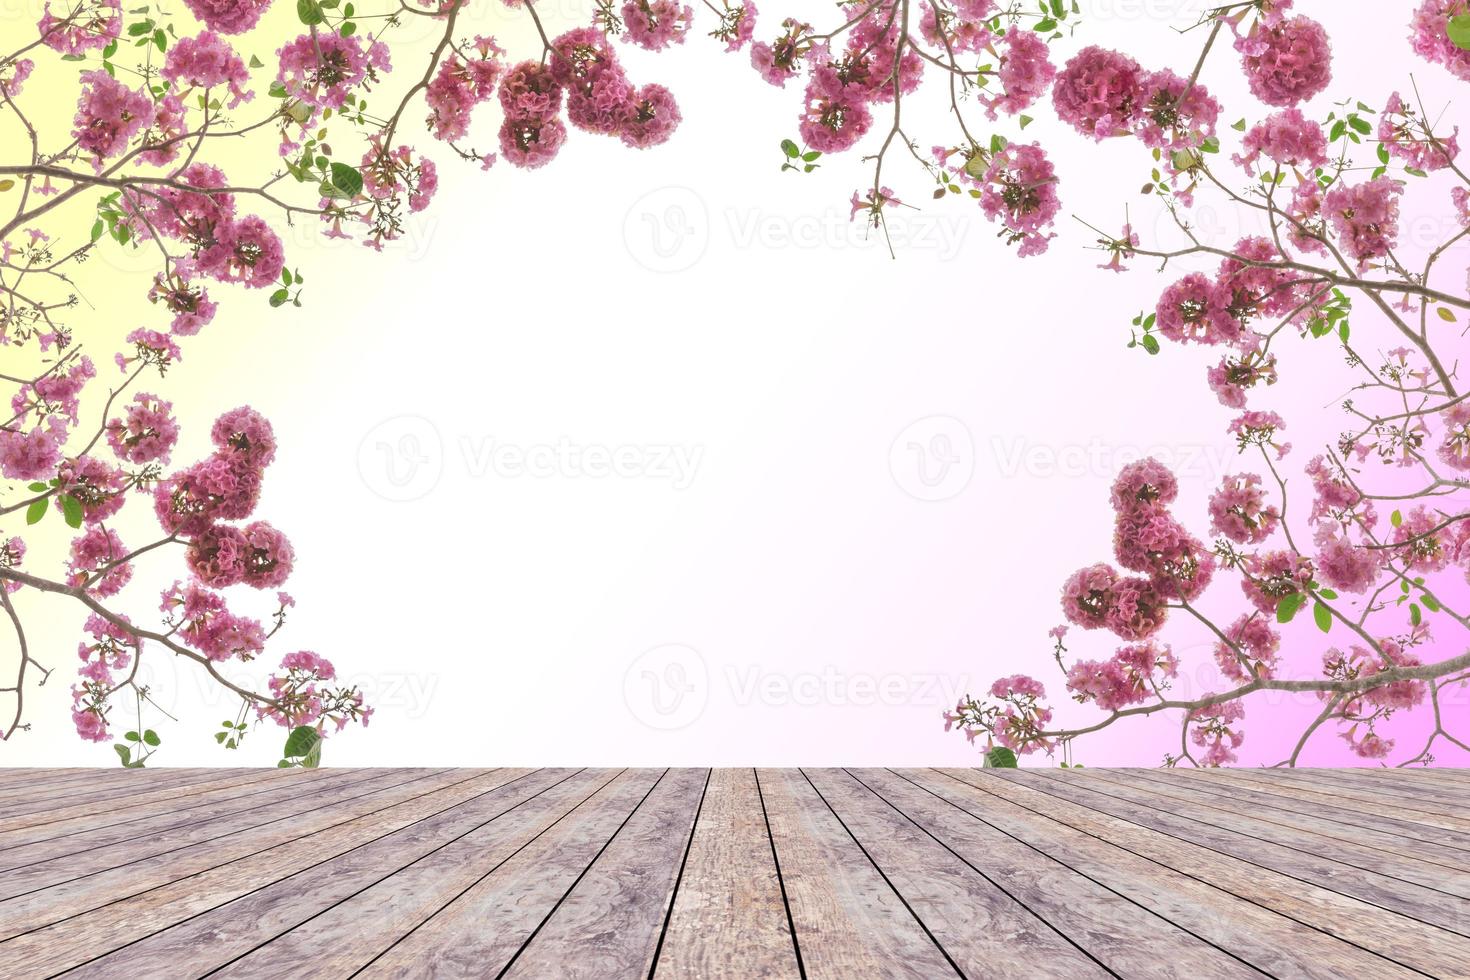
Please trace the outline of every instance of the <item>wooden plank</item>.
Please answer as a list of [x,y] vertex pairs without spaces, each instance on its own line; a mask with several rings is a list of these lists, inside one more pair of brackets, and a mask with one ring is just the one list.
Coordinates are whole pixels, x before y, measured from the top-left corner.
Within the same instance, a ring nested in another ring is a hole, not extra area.
[[[1259,784],[1251,780],[1237,781],[1225,775],[1203,779],[1172,768],[1138,772],[1139,779],[1156,782],[1173,793],[1237,810],[1242,801],[1250,801],[1252,815],[1282,826],[1313,831],[1339,839],[1351,839],[1383,851],[1420,858],[1459,869],[1470,863],[1470,847],[1456,847],[1458,840],[1452,832],[1435,830],[1421,825],[1319,803],[1287,790],[1284,795],[1262,792]],[[1437,834],[1451,839],[1444,841],[1430,838]]]
[[1470,925],[1470,907],[1462,900],[1409,882],[1337,862],[1322,853],[1290,847],[1236,832],[1212,821],[1221,815],[1214,811],[1177,801],[1167,801],[1144,790],[1095,777],[1094,770],[1035,770],[1023,770],[1030,778],[1046,779],[1056,784],[1047,791],[1092,808],[1268,868],[1462,935]]
[[[339,810],[346,802],[361,801],[371,807],[380,786],[370,786],[353,793],[320,795],[309,792],[300,796],[297,811],[269,824],[226,838],[129,863],[0,902],[0,938],[6,939],[178,880],[295,839],[340,821]],[[415,772],[384,771],[384,781],[413,780]]]
[[807,978],[888,977],[933,980],[959,973],[845,831],[804,778],[789,770],[757,770],[758,785],[768,821],[801,959]]
[[991,879],[1113,973],[1132,978],[1210,978],[1259,977],[1259,972],[1165,919],[1111,891],[967,812],[954,792],[940,796],[895,772],[864,772],[859,779],[976,870]]
[[[515,856],[609,784],[620,772],[616,770],[581,770],[521,802],[514,809],[357,891],[211,974],[216,977],[299,978],[302,963],[310,963],[316,975],[349,976],[371,963],[403,936],[415,930],[459,894]],[[365,848],[346,856],[350,870],[333,872],[329,864],[312,870],[312,892],[304,895],[296,888],[297,906],[290,918],[339,898],[345,891],[338,883],[360,884],[360,867],[368,857]],[[229,912],[235,906],[225,906],[198,921]],[[286,919],[272,913],[275,928]],[[326,877],[326,888],[316,882]]]
[[441,908],[421,926],[403,937],[359,974],[359,978],[478,978],[498,975],[542,923],[546,921],[598,855],[610,843],[648,797],[665,774],[660,770],[626,770],[539,839]]
[[144,890],[122,895],[107,904],[0,943],[0,959],[25,974],[54,975],[146,937],[165,925],[180,922],[367,843],[491,790],[525,771],[446,770],[402,781],[399,785],[335,807],[331,824],[308,818],[302,822],[302,837]]
[[[40,855],[51,856],[87,848],[105,846],[130,837],[158,831],[174,824],[241,810],[264,803],[282,794],[297,792],[301,784],[295,775],[303,770],[240,770],[262,778],[246,779],[202,793],[170,801],[163,801],[115,813],[101,813],[12,831],[0,830],[0,871],[30,863]],[[365,779],[371,772],[366,770],[317,770],[324,775],[334,772],[359,772]],[[160,818],[173,823],[160,823]]]
[[1191,797],[1189,788],[1162,782],[1136,771],[1123,772],[1086,770],[1086,778],[1124,786],[1157,797],[1156,805],[1171,809],[1187,804],[1201,818],[1217,826],[1258,839],[1310,853],[1330,855],[1338,863],[1411,882],[1450,896],[1470,899],[1470,874],[1449,863],[1437,863],[1414,856],[1413,852],[1397,853],[1359,842],[1371,832],[1363,831],[1350,835],[1332,836],[1336,825],[1307,818],[1290,821],[1275,820],[1260,811],[1242,812],[1234,802],[1201,794]]
[[260,807],[156,830],[144,836],[129,834],[121,841],[79,849],[63,841],[61,853],[19,865],[0,874],[0,902],[56,885],[192,846],[201,845],[294,816],[307,803],[329,805],[354,793],[365,780],[392,778],[343,770],[332,775],[299,781],[281,788],[289,792],[281,798]]
[[[429,861],[436,870],[444,866],[430,860],[454,846],[450,857],[458,861],[477,860],[470,848],[483,845],[493,855],[498,848],[523,843],[516,835],[524,820],[536,821],[538,813],[525,813],[526,806],[578,776],[577,770],[544,770],[533,772],[339,856],[323,861],[203,914],[161,930],[136,943],[94,961],[72,974],[77,977],[144,976],[151,964],[166,963],[179,974],[268,977],[299,977],[302,962],[311,962],[314,974],[346,977],[378,950],[355,955],[353,943],[392,942],[374,929],[415,901],[412,888],[429,882],[423,874],[411,872],[402,884],[393,881],[401,873]],[[551,808],[574,805],[579,785],[551,800]],[[352,902],[344,917],[338,908],[366,891],[378,892],[380,901]],[[319,950],[312,943],[319,931],[323,942]],[[310,929],[296,928],[309,921]]]
[[[997,778],[983,783],[985,790],[1033,811],[1118,845],[1141,856],[1289,916],[1326,933],[1382,955],[1398,963],[1435,976],[1470,975],[1470,942],[1403,916],[1140,825],[1096,811],[1047,792],[1053,783],[1020,770],[995,771]],[[1378,971],[1369,960],[1367,970],[1344,975],[1377,976]]]
[[[1349,769],[1340,771],[1295,769],[1281,773],[1281,782],[1304,788],[1311,787],[1320,791],[1355,798],[1422,814],[1429,813],[1463,820],[1470,794],[1465,789],[1430,785],[1424,786],[1392,786],[1378,773]],[[1470,820],[1466,820],[1466,829],[1470,829]]]
[[709,769],[679,769],[668,772],[566,896],[549,920],[537,931],[502,975],[507,978],[541,978],[554,976],[568,980],[610,980],[618,978],[641,980],[649,975],[681,872],[709,776]]
[[238,783],[238,777],[219,770],[206,779],[196,773],[186,778],[169,775],[138,777],[135,770],[126,788],[100,794],[80,793],[63,800],[54,801],[57,805],[22,815],[0,819],[0,824],[10,829],[51,826],[77,817],[104,817],[129,813],[137,808],[170,801],[176,806],[193,796]]
[[128,775],[114,782],[107,782],[98,789],[83,785],[69,787],[54,793],[22,799],[0,808],[0,821],[9,826],[33,826],[85,812],[93,813],[163,798],[187,791],[190,786],[220,782],[229,778],[220,776],[218,770],[160,770],[142,775],[146,770],[127,770]]
[[1470,833],[1470,820],[1412,807],[1390,799],[1375,798],[1374,794],[1356,791],[1335,791],[1329,786],[1298,781],[1286,773],[1253,769],[1232,769],[1231,774],[1238,779],[1251,781],[1260,786],[1271,786],[1271,791],[1281,794],[1297,795],[1305,799],[1387,816],[1438,830],[1445,830],[1458,834]]
[[[1138,855],[1118,845],[1027,809],[1001,796],[1006,784],[999,776],[968,770],[945,770],[940,773],[902,773],[937,793],[958,793],[965,809],[1088,877],[1235,956],[1269,976],[1307,980],[1338,980],[1345,975],[1408,979],[1417,973],[1357,948],[1280,913]],[[964,784],[958,791],[943,782],[945,777]]]
[[99,798],[118,798],[130,794],[153,790],[161,786],[185,784],[189,781],[219,777],[220,770],[200,767],[144,770],[127,769],[118,766],[79,771],[78,777],[47,785],[35,785],[25,781],[15,788],[19,791],[8,795],[0,811],[0,817],[7,818],[23,815],[48,806],[63,805],[61,801],[90,797]]
[[981,873],[968,865],[857,779],[874,777],[873,771],[804,770],[807,778],[851,835],[965,976],[1020,976],[1031,972],[1042,963],[1050,974],[1072,978],[1103,978],[1111,975],[1045,921]]
[[1470,858],[1470,835],[1459,835],[1451,830],[1440,830],[1378,814],[1344,808],[1321,799],[1309,798],[1288,788],[1279,793],[1275,784],[1237,776],[1234,771],[1223,768],[1206,780],[1194,775],[1194,770],[1176,770],[1172,767],[1149,771],[1161,779],[1175,780],[1183,785],[1227,799],[1250,802],[1253,808],[1312,817],[1340,827],[1373,830],[1405,840],[1436,846]]
[[678,980],[747,980],[752,977],[790,980],[800,975],[769,839],[752,769],[716,769],[711,774],[685,868],[653,976]]

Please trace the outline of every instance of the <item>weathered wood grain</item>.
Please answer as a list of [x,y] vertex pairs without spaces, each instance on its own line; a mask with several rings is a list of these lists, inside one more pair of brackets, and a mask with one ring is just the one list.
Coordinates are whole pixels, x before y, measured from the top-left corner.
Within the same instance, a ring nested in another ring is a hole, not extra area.
[[1237,804],[1200,794],[1197,799],[1188,795],[1188,788],[1166,784],[1131,771],[1127,774],[1086,771],[1081,779],[1128,787],[1154,796],[1157,805],[1172,809],[1185,807],[1200,819],[1259,840],[1315,854],[1329,854],[1340,864],[1413,883],[1449,896],[1470,899],[1470,875],[1447,863],[1438,863],[1359,842],[1369,832],[1333,836],[1331,823],[1306,819],[1287,822],[1253,810],[1243,813]]
[[1337,980],[1344,976],[1370,975],[1405,980],[1415,972],[1371,955],[1282,914],[1140,856],[1123,847],[1063,823],[1043,818],[985,787],[992,785],[1003,791],[1005,784],[997,775],[969,770],[943,770],[944,775],[965,785],[959,790],[946,786],[932,773],[907,775],[936,792],[956,793],[965,809],[1121,895],[1272,976],[1320,980]]
[[9,827],[26,827],[79,815],[122,811],[130,807],[181,796],[229,783],[231,776],[222,776],[218,770],[161,770],[146,778],[138,778],[139,770],[131,770],[128,778],[96,788],[84,786],[70,787],[55,796],[39,799],[26,799],[0,808],[0,822]]
[[[161,828],[140,836],[131,833],[109,844],[98,843],[79,849],[67,842],[62,845],[62,853],[19,864],[0,874],[0,910],[6,900],[54,885],[95,874],[123,865],[222,839],[293,816],[309,801],[330,805],[352,793],[353,789],[375,778],[346,771],[283,787],[289,792],[263,806]],[[43,852],[49,843],[40,845]]]
[[792,980],[800,975],[771,847],[752,769],[716,769],[711,774],[685,868],[653,976],[673,980],[748,980],[754,976],[771,980]]
[[45,975],[75,966],[252,891],[492,789],[515,775],[506,771],[446,770],[417,777],[405,772],[399,785],[335,806],[329,823],[317,814],[298,823],[299,837],[211,867],[184,868],[166,883],[145,883],[141,888],[129,887],[125,879],[101,902],[82,914],[57,908],[37,918],[53,923],[0,942],[0,959]]
[[1386,875],[1361,869],[1332,859],[1330,850],[1324,853],[1288,846],[1234,831],[1227,826],[1230,821],[1215,810],[1166,799],[1134,787],[1099,778],[1093,770],[1031,770],[1056,784],[1051,791],[1102,812],[1118,816],[1267,868],[1275,870],[1462,935],[1470,928],[1469,908],[1464,900]]
[[1171,780],[1217,797],[1249,802],[1264,811],[1280,811],[1312,817],[1345,828],[1366,829],[1393,836],[1399,840],[1429,845],[1455,854],[1457,860],[1470,860],[1470,836],[1384,816],[1375,812],[1347,808],[1325,800],[1311,799],[1290,791],[1277,792],[1275,783],[1262,783],[1248,777],[1238,778],[1229,770],[1223,770],[1205,779],[1172,768],[1149,771],[1155,778]]
[[419,928],[406,935],[359,974],[363,978],[478,978],[498,975],[532,935],[551,915],[597,856],[630,820],[664,776],[664,771],[640,769],[624,771],[537,840],[447,904]]
[[1470,974],[1470,773],[1352,770],[505,770],[0,770],[0,862],[0,977],[171,977],[581,978],[705,980],[991,977],[1091,978],[1452,978]]
[[[74,818],[10,832],[0,831],[0,872],[67,854],[103,847],[126,840],[161,833],[176,827],[260,807],[300,791],[309,780],[281,777],[237,782],[200,794],[110,814],[105,813]],[[375,775],[372,770],[325,770],[321,778],[326,779],[329,772],[356,781],[365,780]],[[284,775],[288,770],[259,770]]]
[[1108,969],[1121,976],[1144,978],[1259,977],[1260,973],[1221,950],[998,829],[966,810],[956,783],[940,795],[897,773],[865,771],[862,780],[971,866],[986,875]]
[[1250,782],[1262,787],[1269,786],[1273,792],[1369,813],[1375,813],[1430,828],[1432,833],[1442,830],[1461,835],[1470,832],[1470,820],[1436,812],[1436,804],[1430,803],[1420,808],[1394,799],[1374,799],[1371,795],[1347,788],[1300,781],[1291,775],[1283,773],[1279,778],[1263,770],[1249,769],[1232,769],[1231,776],[1236,779]]
[[804,778],[791,770],[759,770],[757,777],[792,918],[797,946],[808,978],[886,977],[931,980],[959,975],[957,971],[827,808]]
[[[1138,779],[1159,785],[1163,793],[1238,810],[1243,799],[1255,804],[1249,809],[1254,817],[1285,828],[1335,840],[1354,842],[1375,850],[1450,868],[1458,874],[1470,861],[1470,851],[1424,837],[1433,834],[1450,835],[1448,831],[1434,831],[1419,824],[1338,808],[1333,810],[1299,796],[1271,796],[1255,792],[1253,783],[1224,783],[1220,780],[1203,780],[1172,769],[1139,772]],[[1350,824],[1336,818],[1342,814],[1360,818]],[[1398,828],[1417,828],[1417,836],[1408,836]]]
[[7,937],[45,922],[35,922],[35,916],[48,911],[65,910],[68,914],[93,908],[107,900],[111,888],[120,883],[165,883],[183,875],[175,869],[203,864],[205,868],[221,862],[244,847],[300,836],[293,825],[301,815],[315,812],[326,817],[339,802],[373,790],[371,786],[357,789],[314,778],[304,790],[273,809],[270,819],[256,826],[242,827],[233,834],[181,843],[176,849],[153,850],[144,844],[135,858],[130,848],[120,846],[49,861],[12,871],[0,877],[0,937]]
[[[290,936],[296,927],[459,839],[496,822],[536,796],[573,776],[575,771],[541,770],[522,773],[487,791],[341,855],[304,868],[294,874],[99,959],[76,971],[75,977],[137,976],[145,973],[150,963],[167,963],[178,972],[197,977],[218,970],[280,936]],[[323,964],[326,976],[348,975],[333,957],[351,957],[349,945],[329,931]],[[265,948],[258,976],[295,976],[300,970],[299,960],[284,967]],[[327,922],[328,929],[342,927],[340,918]],[[306,933],[296,933],[291,945],[306,937]]]
[[1136,854],[1288,916],[1359,947],[1363,969],[1338,975],[1378,975],[1370,950],[1400,964],[1437,976],[1470,975],[1470,942],[1439,929],[1272,870],[1265,869],[1153,829],[1100,812],[1049,793],[1051,782],[1025,770],[995,770],[984,788],[1030,810],[1126,848]]
[[668,772],[557,907],[555,914],[534,935],[502,976],[524,980],[554,976],[568,980],[642,980],[649,975],[700,807],[710,770],[679,769]]
[[1457,829],[1470,830],[1470,820],[1465,814],[1468,794],[1437,785],[1410,789],[1388,786],[1380,776],[1355,770],[1347,770],[1336,774],[1321,770],[1289,770],[1281,775],[1279,783],[1299,789],[1369,802],[1379,807],[1411,812],[1419,817],[1430,815],[1449,818],[1463,825]]
[[857,779],[874,777],[869,771],[803,770],[805,775],[871,860],[876,865],[965,976],[1018,976],[1032,972],[1042,963],[1053,974],[1084,979],[1110,975],[1059,932],[933,838]]
[[[568,773],[566,778],[523,800],[502,815],[394,871],[213,974],[221,978],[296,978],[302,962],[311,962],[315,971],[332,976],[350,976],[374,960],[400,937],[417,928],[467,888],[505,863],[616,777],[618,770],[584,770]],[[323,889],[314,886],[296,913],[336,897],[341,888]],[[354,854],[346,856],[355,868],[363,859]]]

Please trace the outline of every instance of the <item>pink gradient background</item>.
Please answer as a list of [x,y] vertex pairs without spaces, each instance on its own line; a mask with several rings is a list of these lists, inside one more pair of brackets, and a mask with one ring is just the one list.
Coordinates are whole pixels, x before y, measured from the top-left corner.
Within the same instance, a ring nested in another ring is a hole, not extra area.
[[[522,764],[978,764],[976,751],[941,730],[940,713],[959,693],[981,693],[997,675],[1030,671],[1062,694],[1045,631],[1060,620],[1056,592],[1073,568],[1111,557],[1110,483],[1119,465],[1152,453],[1181,470],[1180,517],[1202,536],[1206,495],[1237,464],[1228,419],[1203,383],[1210,352],[1169,349],[1155,359],[1124,349],[1129,322],[1180,269],[1101,272],[1086,229],[1067,220],[1047,256],[1017,262],[971,204],[949,201],[906,214],[897,262],[846,220],[846,199],[867,170],[854,158],[828,160],[814,175],[779,174],[779,139],[792,135],[799,92],[761,87],[742,57],[720,57],[700,40],[670,57],[628,57],[631,72],[679,91],[687,120],[673,143],[643,155],[578,135],[555,166],[536,173],[474,172],[445,159],[439,202],[386,257],[299,237],[291,257],[311,278],[305,311],[269,318],[237,305],[172,380],[182,408],[199,418],[248,400],[275,419],[283,443],[260,512],[292,535],[300,560],[291,588],[301,603],[281,641],[329,655],[379,706],[371,729],[332,741],[326,761],[335,765]],[[1405,39],[1412,3],[1298,2],[1333,34],[1336,81],[1309,113],[1349,97],[1377,106],[1413,71],[1427,105],[1462,117],[1463,85],[1411,56]],[[1068,212],[1113,229],[1129,214],[1147,239],[1170,228],[1136,189],[1148,178],[1148,154],[1132,140],[1096,146],[1041,119],[1026,131],[1054,155]],[[518,446],[680,447],[701,457],[687,489],[659,477],[509,476],[476,469],[489,439]],[[1336,404],[1350,382],[1328,341],[1284,344],[1281,382],[1256,403],[1288,418],[1292,474],[1344,427]],[[1121,0],[1087,5],[1084,41],[1125,49],[1147,65],[1189,72],[1203,33],[1180,35],[1201,4]],[[207,734],[228,709],[183,665],[164,664],[156,682],[184,724],[172,727],[169,764],[272,763],[276,734],[259,734],[236,756],[218,752]],[[936,415],[964,423],[974,475],[947,500],[918,500],[890,457],[901,432]],[[110,748],[78,745],[68,730],[65,682],[36,697],[37,728],[6,763],[109,763]],[[1177,718],[1125,723],[1077,747],[1086,765],[1155,765],[1179,743]],[[1284,699],[1268,713],[1258,695],[1250,706],[1242,763],[1277,762],[1316,709],[1315,698]],[[1444,185],[1419,181],[1405,200],[1405,242],[1412,258],[1450,221]],[[1226,47],[1201,78],[1222,101],[1225,153],[1239,145],[1230,121],[1259,117]],[[1188,696],[1219,686],[1205,634],[1177,620],[1165,634],[1187,665],[1176,692]],[[436,477],[410,502],[385,476],[408,436]],[[1192,217],[1204,238],[1225,245],[1252,229],[1203,193]],[[1296,674],[1312,675],[1326,643],[1306,618],[1285,633]],[[1333,732],[1320,732],[1302,758],[1312,766],[1353,763]],[[681,644],[686,706],[663,716],[681,684],[649,650]],[[488,26],[515,50],[529,35],[497,8]],[[1110,654],[1105,636],[1073,633],[1072,657]],[[1445,285],[1459,291],[1469,254],[1460,248],[1441,264]],[[1204,605],[1234,618],[1238,589],[1222,581]],[[933,143],[949,136],[937,107],[912,129]],[[59,609],[46,630],[61,652],[77,625]],[[1392,339],[1366,309],[1354,317],[1355,337]],[[924,175],[895,163],[892,186],[924,193]],[[1403,747],[1422,739],[1423,716],[1394,724]],[[1059,722],[1090,722],[1097,712],[1060,700]],[[1462,690],[1446,698],[1448,715],[1470,718]],[[1463,607],[1470,591],[1460,580],[1443,595]],[[204,452],[199,430],[175,459]]]

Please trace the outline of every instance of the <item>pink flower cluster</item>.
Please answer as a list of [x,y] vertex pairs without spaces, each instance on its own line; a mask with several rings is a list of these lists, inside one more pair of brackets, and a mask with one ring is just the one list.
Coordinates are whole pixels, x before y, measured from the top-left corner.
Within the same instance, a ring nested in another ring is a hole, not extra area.
[[1360,272],[1375,260],[1385,258],[1397,243],[1399,216],[1399,199],[1403,191],[1403,183],[1388,176],[1383,176],[1355,185],[1340,183],[1328,190],[1323,199],[1323,212],[1345,253],[1356,262]]
[[120,36],[123,24],[123,14],[120,0],[85,0],[74,4],[68,0],[62,0],[60,14],[53,12],[51,3],[47,1],[37,27],[42,43],[64,56],[73,57],[104,48]]
[[[1259,338],[1248,326],[1258,317],[1280,317],[1293,312],[1300,317],[1301,294],[1294,272],[1282,267],[1285,261],[1270,240],[1250,235],[1236,243],[1214,278],[1200,272],[1190,273],[1165,289],[1155,309],[1158,332],[1170,341],[1208,345],[1230,344],[1246,355],[1257,350]],[[1237,380],[1266,380],[1266,375],[1256,379],[1242,378]],[[1234,396],[1222,395],[1222,401]]]
[[672,44],[682,44],[692,23],[693,12],[691,6],[679,4],[676,0],[625,0],[620,9],[622,20],[627,32],[625,38],[646,49],[654,51],[662,50]]
[[1459,155],[1458,125],[1447,137],[1434,133],[1429,123],[1412,107],[1403,101],[1399,93],[1393,92],[1380,116],[1376,135],[1392,157],[1402,160],[1410,167],[1427,172],[1443,169],[1450,166]]
[[223,415],[216,422],[210,435],[217,449],[211,456],[162,480],[154,491],[154,509],[160,523],[168,533],[185,537],[193,537],[204,533],[217,522],[240,520],[249,516],[258,501],[263,471],[274,457],[276,443],[271,426],[262,416],[248,408],[239,408]]
[[325,108],[340,109],[351,95],[377,81],[380,74],[392,70],[388,47],[370,35],[345,37],[335,32],[313,31],[299,36],[276,51],[279,64],[277,79],[290,97],[318,110]]
[[224,85],[229,95],[228,108],[235,108],[254,97],[252,92],[248,91],[249,75],[244,63],[228,42],[215,33],[206,30],[194,37],[179,38],[167,52],[164,65],[158,75],[176,86],[191,86],[209,89]]
[[78,103],[72,134],[81,150],[93,156],[95,165],[100,172],[102,162],[123,152],[134,137],[154,119],[154,103],[145,92],[131,89],[101,69],[82,74],[82,93]]
[[1035,32],[1014,29],[1007,32],[1002,40],[1001,61],[996,74],[1001,86],[1001,94],[982,97],[989,118],[996,119],[998,111],[1012,116],[1032,106],[1054,82],[1057,68],[1050,62],[1048,45]]
[[1121,646],[1108,661],[1077,661],[1067,673],[1067,687],[1079,703],[1095,703],[1101,710],[1114,711],[1145,702],[1168,687],[1169,681],[1177,676],[1178,660],[1168,646],[1147,642],[1142,644]]
[[213,315],[214,305],[189,281],[196,275],[259,289],[275,284],[285,264],[282,242],[261,216],[237,217],[235,199],[224,173],[210,164],[193,163],[157,191],[144,194],[130,190],[124,200],[133,215],[134,230],[139,238],[166,237],[181,240],[191,248],[190,257],[174,262],[175,279],[155,295],[167,295],[180,335],[195,333]]
[[1236,728],[1245,715],[1245,706],[1239,698],[1191,711],[1188,721],[1191,726],[1190,741],[1196,746],[1205,750],[1198,761],[1202,766],[1213,767],[1225,766],[1238,760],[1236,751],[1244,741],[1244,734]]
[[172,403],[151,394],[137,393],[121,418],[112,418],[106,425],[106,435],[108,444],[119,459],[136,465],[155,462],[166,464],[179,435],[179,427],[172,414]]
[[1127,578],[1105,563],[1082,569],[1069,578],[1062,590],[1062,608],[1067,620],[1086,629],[1106,628],[1127,642],[1147,640],[1165,624],[1169,599],[1194,600],[1205,590],[1214,574],[1214,559],[1203,543],[1189,534],[1167,509],[1177,494],[1177,482],[1168,468],[1149,458],[1125,467],[1113,485],[1112,500],[1116,515],[1114,542],[1115,556],[1122,568],[1139,574]]
[[228,35],[240,34],[253,28],[270,4],[272,0],[184,0],[186,6],[211,30]]
[[1209,500],[1208,509],[1211,520],[1211,531],[1239,544],[1257,545],[1269,538],[1279,524],[1280,515],[1274,504],[1267,503],[1261,484],[1261,478],[1255,474],[1240,474],[1225,477],[1221,487]]
[[1018,255],[1022,257],[1046,252],[1049,240],[1056,236],[1048,231],[1061,207],[1054,168],[1039,145],[1012,143],[992,155],[980,181],[981,189],[980,205],[988,219],[1001,222],[1007,243],[1019,243]]
[[1251,170],[1262,155],[1282,167],[1313,169],[1323,166],[1328,159],[1328,144],[1321,126],[1307,119],[1297,107],[1290,107],[1267,116],[1263,121],[1250,128],[1244,137],[1242,154],[1234,156],[1235,163]]
[[491,37],[477,36],[466,54],[473,52],[474,57],[463,57],[457,52],[445,58],[425,90],[425,101],[429,109],[427,123],[436,138],[451,143],[466,138],[473,109],[490,99],[503,70],[501,59],[505,53]]
[[1237,37],[1235,46],[1242,56],[1241,62],[1252,94],[1265,103],[1276,106],[1292,106],[1309,99],[1323,91],[1331,81],[1331,44],[1325,29],[1316,21],[1301,15],[1278,19],[1274,24],[1259,20],[1248,33]]
[[552,160],[566,139],[566,129],[559,116],[565,99],[567,119],[578,128],[591,133],[617,137],[628,147],[645,148],[667,141],[682,118],[671,91],[652,82],[637,88],[630,82],[606,37],[594,28],[578,28],[556,38],[549,66],[527,60],[511,68],[501,83],[499,95],[505,118],[500,133],[500,149],[506,160],[517,167],[536,168]]
[[1470,0],[1425,0],[1416,10],[1411,21],[1410,40],[1414,51],[1426,60],[1444,67],[1458,78],[1470,82],[1470,52],[1456,45],[1448,36],[1447,25],[1450,18],[1470,14]]

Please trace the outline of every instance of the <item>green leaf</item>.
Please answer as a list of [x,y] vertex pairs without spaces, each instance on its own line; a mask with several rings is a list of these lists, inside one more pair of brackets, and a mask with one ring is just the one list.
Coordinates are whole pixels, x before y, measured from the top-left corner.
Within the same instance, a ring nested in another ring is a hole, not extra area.
[[152,40],[160,52],[165,52],[167,48],[167,36],[163,30],[160,28],[155,30]]
[[143,742],[152,747],[156,747],[160,745],[161,741],[157,733],[150,729],[144,731],[142,738]]
[[1445,307],[1437,307],[1437,315],[1443,320],[1447,322],[1455,322],[1456,318],[1452,311]]
[[140,741],[141,737],[137,731],[129,731],[124,734],[125,741],[134,742]]
[[364,181],[362,175],[358,170],[347,164],[334,161],[331,165],[331,178],[333,186],[340,190],[345,197],[354,197],[362,190]]
[[1011,749],[1004,747],[995,747],[986,753],[984,757],[984,768],[1018,768],[1018,763],[1016,755]]
[[1447,24],[1447,34],[1452,43],[1463,50],[1470,50],[1470,14],[1461,14],[1450,18]]
[[49,488],[48,484],[37,481],[29,484],[28,489],[30,492],[37,493],[45,492]]
[[122,744],[114,744],[114,749],[120,758],[123,766],[127,767],[130,765],[131,753],[130,749],[126,746]]
[[322,737],[312,726],[297,726],[288,735],[283,752],[283,756],[288,759],[302,758],[307,756],[314,750],[319,751],[318,747]]
[[264,68],[264,63],[255,55],[251,55],[248,64],[250,68],[255,69]]
[[1290,622],[1305,603],[1306,597],[1301,593],[1292,593],[1283,597],[1277,605],[1276,616],[1278,623],[1284,624]]
[[1440,611],[1441,607],[1437,600],[1427,594],[1421,596],[1421,602],[1425,608],[1432,612],[1436,612]]
[[1320,603],[1314,605],[1313,613],[1316,624],[1321,631],[1325,633],[1330,632],[1332,625],[1332,615],[1328,607]]
[[325,16],[323,9],[317,0],[297,0],[297,11],[299,20],[306,26],[313,26],[323,23]]
[[1156,355],[1160,353],[1160,343],[1154,335],[1150,334],[1146,334],[1140,342],[1142,347],[1151,355]]
[[63,495],[58,498],[58,505],[62,511],[66,524],[75,529],[81,527],[84,515],[83,506],[76,498],[70,495]]
[[1318,590],[1318,594],[1323,598],[1330,600],[1335,600],[1338,598],[1338,594],[1332,589],[1323,588]]
[[1410,620],[1412,625],[1416,627],[1422,623],[1422,613],[1420,607],[1417,603],[1410,603]]
[[1391,525],[1396,528],[1401,526],[1403,519],[1402,513],[1398,510],[1394,510],[1390,516]]
[[1033,28],[1034,32],[1044,33],[1054,30],[1057,26],[1056,20],[1049,17],[1038,22]]
[[272,308],[278,308],[284,305],[289,299],[289,291],[285,288],[281,288],[272,293],[268,300],[269,304]]
[[797,159],[800,155],[800,151],[798,146],[792,141],[787,139],[781,141],[780,145],[783,152],[789,159]]
[[33,525],[39,522],[44,516],[47,510],[47,500],[43,498],[32,502],[27,509],[26,516],[26,524]]

